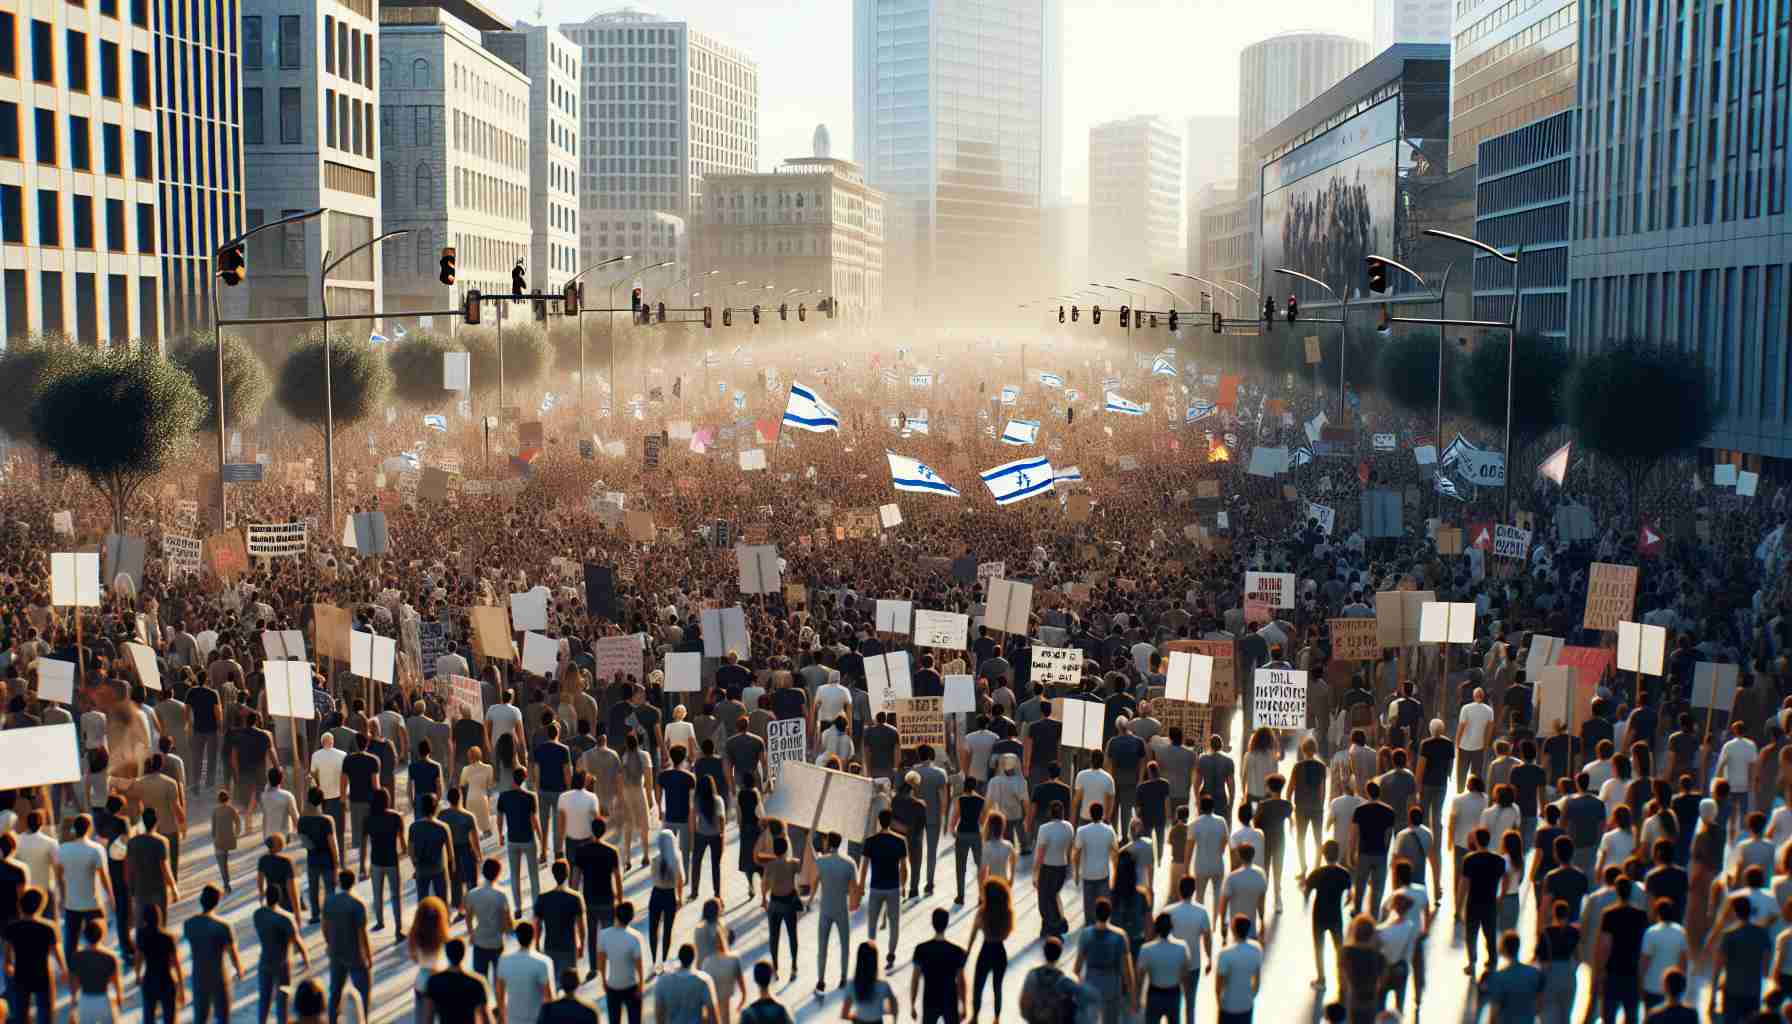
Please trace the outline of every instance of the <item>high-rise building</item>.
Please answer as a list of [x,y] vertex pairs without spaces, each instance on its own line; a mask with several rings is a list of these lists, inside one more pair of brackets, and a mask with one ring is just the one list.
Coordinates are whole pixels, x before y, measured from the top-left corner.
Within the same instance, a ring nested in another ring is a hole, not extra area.
[[1184,271],[1197,274],[1202,262],[1201,217],[1202,204],[1211,186],[1221,185],[1231,193],[1238,177],[1237,150],[1238,119],[1234,116],[1198,115],[1188,118],[1185,128],[1185,165],[1184,188],[1186,239],[1186,257]]
[[578,195],[580,50],[560,29],[518,23],[513,31],[484,31],[484,45],[530,79],[529,136],[531,248],[528,262],[532,284],[544,290],[554,290],[579,271]]
[[[1190,288],[1199,287],[1205,296],[1201,306],[1205,310],[1217,309],[1228,316],[1254,316],[1255,258],[1257,231],[1253,203],[1239,198],[1239,190],[1233,184],[1212,184],[1203,189],[1198,202],[1198,259],[1191,273],[1213,286],[1193,282],[1179,282]],[[1179,293],[1191,299],[1195,298],[1179,288]]]
[[[379,46],[384,229],[410,232],[381,244],[386,309],[452,309],[465,289],[510,293],[511,269],[524,259],[532,288],[541,282],[531,262],[530,170],[530,78],[483,46],[481,31],[503,31],[509,24],[473,0],[453,4],[382,7]],[[456,248],[457,291],[439,283],[439,255],[446,245]]]
[[1666,16],[1637,0],[1584,8],[1578,43],[1580,73],[1570,265],[1570,343],[1582,351],[1633,338],[1675,347],[1704,370],[1719,418],[1706,444],[1721,450],[1775,457],[1792,456],[1792,380],[1786,357],[1792,342],[1792,232],[1787,171],[1792,9],[1769,0],[1743,0],[1735,4],[1691,0]]
[[1375,0],[1372,33],[1372,53],[1379,53],[1397,43],[1449,43],[1451,39],[1452,17],[1457,0]]
[[242,229],[242,160],[232,84],[240,72],[234,6],[208,4],[203,17],[169,19],[171,9],[147,1],[43,5],[0,0],[0,75],[25,88],[0,93],[0,160],[11,161],[18,173],[0,180],[0,240],[7,248],[0,299],[0,337],[9,340],[35,333],[66,336],[83,345],[119,346],[138,341],[159,348],[166,339],[209,323],[213,250]]
[[1369,60],[1374,55],[1368,42],[1339,35],[1316,33],[1287,33],[1253,43],[1241,52],[1238,115],[1238,160],[1239,188],[1245,193],[1254,192],[1261,167],[1254,147],[1258,138]]
[[1062,96],[1062,0],[1006,0],[998,4],[974,4],[956,0],[853,0],[855,158],[864,166],[868,183],[887,194],[889,304],[906,308],[924,294],[930,303],[962,296],[988,302],[1011,294],[1035,298],[1045,282],[1042,249],[1042,206],[1060,196]]
[[[1475,164],[1477,204],[1474,237],[1509,254],[1523,246],[1522,326],[1527,332],[1565,339],[1568,327],[1568,276],[1576,111],[1570,108],[1543,120],[1481,142]],[[1510,316],[1514,291],[1513,268],[1504,261],[1477,251],[1474,264],[1474,320],[1505,320]]]
[[1455,0],[1452,27],[1452,63],[1451,170],[1461,170],[1474,163],[1480,142],[1545,119],[1574,106],[1577,72],[1577,0],[1546,0],[1526,5],[1500,0]]
[[[246,229],[295,213],[323,209],[321,217],[259,234],[248,244],[248,283],[227,293],[242,313],[252,304],[256,314],[320,313],[319,283],[326,253],[344,254],[381,232],[378,118],[379,82],[376,77],[379,10],[375,0],[341,0],[326,4],[296,0],[242,0],[242,30]],[[327,287],[330,313],[373,311],[380,286],[380,263],[366,250],[334,270]]]
[[1092,126],[1089,138],[1090,266],[1095,277],[1105,278],[1180,269],[1186,249],[1182,228],[1182,137],[1173,124],[1160,116],[1145,115]]
[[[627,225],[633,235],[644,225],[659,224],[673,241],[663,251],[678,251],[684,222],[700,210],[704,175],[755,172],[758,168],[759,114],[759,66],[741,52],[683,22],[626,9],[563,25],[562,30],[580,48],[581,126],[580,206],[581,267],[603,258],[599,236],[614,237]],[[636,254],[633,266],[651,262]]]

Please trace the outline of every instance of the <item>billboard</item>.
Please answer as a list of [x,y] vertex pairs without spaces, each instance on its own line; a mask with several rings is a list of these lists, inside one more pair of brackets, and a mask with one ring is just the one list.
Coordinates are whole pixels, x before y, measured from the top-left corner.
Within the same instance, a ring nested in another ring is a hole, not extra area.
[[[1264,167],[1261,236],[1265,271],[1288,266],[1334,286],[1347,281],[1352,298],[1366,294],[1365,256],[1393,250],[1398,152],[1398,97],[1384,101]],[[1308,301],[1323,299],[1323,294],[1302,294]]]

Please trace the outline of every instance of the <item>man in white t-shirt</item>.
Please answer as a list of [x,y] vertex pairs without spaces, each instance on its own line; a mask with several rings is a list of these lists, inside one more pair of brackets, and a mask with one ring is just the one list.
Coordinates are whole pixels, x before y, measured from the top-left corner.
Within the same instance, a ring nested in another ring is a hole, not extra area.
[[91,818],[83,813],[70,822],[71,839],[58,846],[55,857],[55,874],[66,897],[63,935],[64,957],[71,957],[80,939],[80,933],[87,920],[103,920],[104,912],[100,894],[105,893],[107,903],[111,901],[112,893],[104,849],[90,837]]
[[1111,809],[1114,805],[1114,798],[1116,791],[1115,781],[1109,772],[1098,766],[1091,766],[1079,771],[1075,779],[1073,789],[1077,821],[1091,820],[1091,806],[1098,804],[1105,809]]
[[500,737],[508,733],[514,736],[517,752],[529,750],[523,728],[523,715],[515,703],[516,697],[514,690],[505,690],[498,701],[487,709],[485,720],[490,741],[495,747]]
[[1728,781],[1731,789],[1731,798],[1735,803],[1736,812],[1731,819],[1739,824],[1749,811],[1750,797],[1754,787],[1754,774],[1759,755],[1757,745],[1746,736],[1746,723],[1735,720],[1730,727],[1732,737],[1721,748],[1718,759],[1717,776]]
[[346,784],[343,774],[343,767],[348,755],[336,747],[334,734],[326,730],[321,736],[318,749],[313,753],[310,762],[310,770],[313,781],[324,794],[323,812],[334,820],[338,837],[346,835]]
[[1458,714],[1458,728],[1455,741],[1457,749],[1455,773],[1457,789],[1461,790],[1465,778],[1469,774],[1485,777],[1485,757],[1493,729],[1496,714],[1487,702],[1485,689],[1475,688],[1471,702],[1462,706]]
[[1046,810],[1047,820],[1039,825],[1035,839],[1035,872],[1041,920],[1042,935],[1061,936],[1068,931],[1068,923],[1064,917],[1058,894],[1068,877],[1075,838],[1074,828],[1062,817],[1062,803],[1054,800]]
[[837,675],[832,677],[816,689],[814,701],[814,734],[820,735],[828,723],[832,723],[837,717],[846,716],[850,725],[852,702],[851,691],[839,683]]
[[646,951],[641,938],[630,926],[634,913],[634,904],[625,899],[615,907],[615,925],[602,929],[598,937],[598,969],[602,974],[606,997],[610,1005],[640,1007],[646,976]]
[[543,1004],[553,997],[555,988],[552,963],[549,958],[534,949],[535,925],[527,920],[515,925],[514,933],[520,948],[501,957],[496,967],[496,1000],[505,1024],[534,1024],[538,1021]]
[[1242,915],[1251,921],[1253,934],[1263,934],[1265,901],[1268,887],[1267,876],[1254,865],[1256,848],[1247,844],[1235,848],[1234,853],[1240,866],[1228,875],[1221,887],[1220,916],[1221,920],[1231,920]]
[[581,771],[574,777],[580,784],[560,795],[557,805],[557,812],[559,820],[559,834],[565,837],[568,859],[573,861],[576,848],[593,840],[593,824],[599,814],[599,806],[595,791],[595,778],[588,773]]
[[1217,908],[1218,891],[1227,869],[1226,855],[1229,835],[1226,820],[1214,812],[1214,798],[1208,794],[1202,794],[1198,808],[1200,813],[1190,825],[1189,838],[1191,849],[1191,872],[1195,885],[1195,896],[1198,901],[1208,899],[1210,888]]
[[1196,884],[1193,878],[1185,876],[1179,883],[1179,899],[1165,911],[1170,916],[1173,936],[1187,946],[1189,961],[1188,968],[1182,980],[1182,985],[1186,1019],[1192,1020],[1203,962],[1203,954],[1211,960],[1213,953],[1213,941],[1210,914],[1195,898]]
[[[1488,804],[1484,783],[1480,776],[1476,775],[1470,779],[1468,788],[1456,796],[1451,802],[1447,820],[1447,827],[1452,847],[1454,877],[1461,878],[1462,864],[1469,851],[1469,838],[1479,826]],[[1460,919],[1463,909],[1460,905],[1456,909],[1456,917]]]
[[1071,859],[1075,875],[1082,883],[1084,920],[1086,925],[1095,922],[1095,902],[1107,895],[1116,860],[1118,845],[1116,833],[1103,819],[1105,807],[1097,802],[1090,809],[1091,821],[1076,830]]
[[1654,922],[1645,932],[1642,940],[1639,973],[1645,998],[1652,1003],[1659,1003],[1666,994],[1664,976],[1669,969],[1677,968],[1684,973],[1689,971],[1689,944],[1684,930],[1677,919],[1678,913],[1672,900],[1665,898],[1657,899],[1652,915]]

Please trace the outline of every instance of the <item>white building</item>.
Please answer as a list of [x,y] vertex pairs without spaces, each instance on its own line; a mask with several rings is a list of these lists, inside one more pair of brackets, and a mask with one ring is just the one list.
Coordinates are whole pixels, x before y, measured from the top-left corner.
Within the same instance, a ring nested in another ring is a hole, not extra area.
[[578,193],[580,52],[558,28],[518,24],[513,31],[488,31],[482,34],[486,47],[525,74],[531,82],[529,131],[531,250],[528,264],[534,286],[553,291],[579,270]]
[[1187,252],[1182,228],[1183,139],[1173,123],[1151,114],[1092,126],[1089,136],[1089,201],[1090,265],[1093,275],[1101,280],[1181,269]]
[[[242,229],[242,168],[238,116],[230,86],[240,73],[237,34],[211,18],[167,24],[148,3],[91,4],[0,1],[0,209],[0,337],[6,342],[35,333],[64,335],[83,345],[122,345],[137,341],[158,346],[167,338],[209,321],[213,250]],[[163,123],[182,127],[179,136],[162,137]]]
[[1222,185],[1230,190],[1238,179],[1237,150],[1238,120],[1237,116],[1197,115],[1188,118],[1185,127],[1185,161],[1184,188],[1186,243],[1186,272],[1198,274],[1202,261],[1200,227],[1201,198],[1211,186]]
[[[659,224],[670,238],[671,222],[650,215],[656,212],[684,217],[700,209],[704,174],[748,173],[758,169],[759,111],[758,65],[741,52],[682,22],[627,9],[560,26],[580,49],[581,125],[580,204],[581,266],[600,260],[600,236],[615,236],[613,225]],[[682,223],[675,240],[667,252],[682,244]],[[636,265],[654,261],[640,253],[632,262]]]
[[[248,246],[248,282],[226,294],[241,312],[251,309],[256,315],[319,313],[319,279],[325,252],[345,253],[382,231],[377,169],[381,144],[377,131],[379,94],[375,63],[379,33],[377,0],[341,0],[326,4],[296,0],[243,0],[241,22],[246,226],[251,228],[295,212],[323,209],[322,217],[258,235]],[[336,268],[329,283],[329,308],[332,313],[372,311],[380,285],[380,266],[369,251]]]
[[[384,7],[381,30],[382,123],[388,128],[381,162],[388,182],[383,205],[386,230],[407,229],[411,234],[383,244],[387,309],[442,309],[454,306],[466,289],[509,293],[514,263],[529,258],[531,242],[529,171],[530,79],[483,46],[480,30],[507,24],[466,0],[453,7]],[[458,290],[453,293],[439,282],[439,254],[444,245],[456,248]]]
[[1447,43],[1451,41],[1455,5],[1454,0],[1375,0],[1372,35],[1372,52],[1377,55],[1396,43]]
[[1339,35],[1316,33],[1287,33],[1253,43],[1241,52],[1238,115],[1238,184],[1245,192],[1255,192],[1261,167],[1254,148],[1256,139],[1368,61],[1374,54],[1368,42]]

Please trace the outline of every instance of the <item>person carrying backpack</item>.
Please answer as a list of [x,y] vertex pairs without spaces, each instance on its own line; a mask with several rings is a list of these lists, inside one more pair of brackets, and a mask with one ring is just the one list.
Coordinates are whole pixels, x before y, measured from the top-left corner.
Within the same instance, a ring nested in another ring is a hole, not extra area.
[[1020,997],[1021,1019],[1028,1024],[1083,1024],[1085,1019],[1099,1019],[1099,1005],[1095,1000],[1084,998],[1084,986],[1057,966],[1063,948],[1060,938],[1053,936],[1045,939],[1042,950],[1045,963],[1032,969],[1025,978]]

